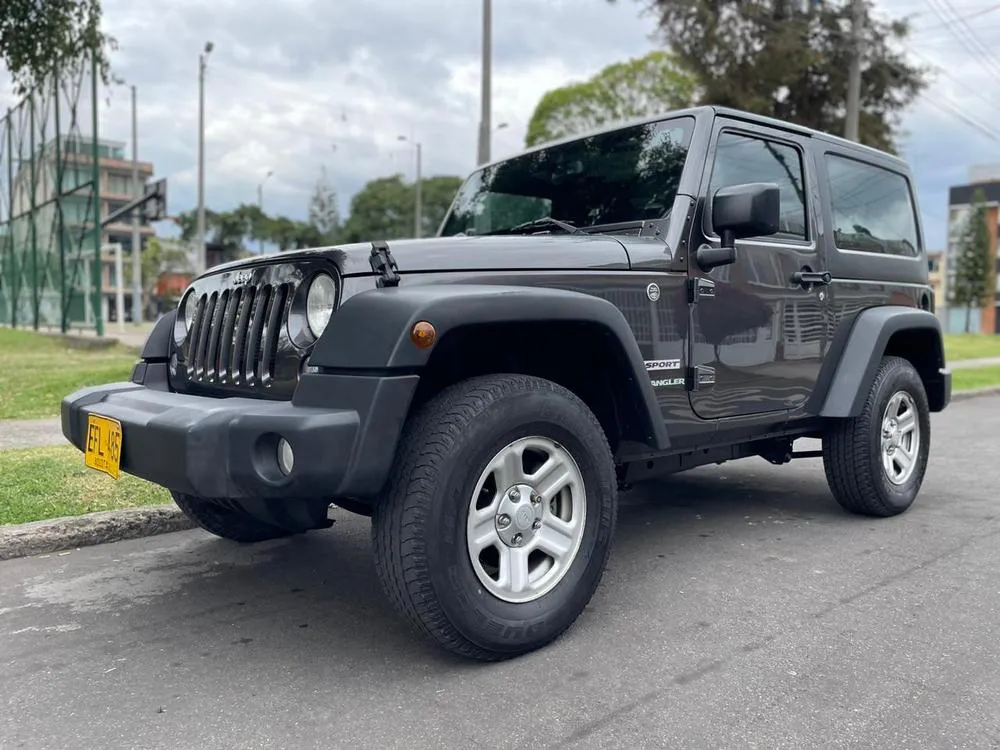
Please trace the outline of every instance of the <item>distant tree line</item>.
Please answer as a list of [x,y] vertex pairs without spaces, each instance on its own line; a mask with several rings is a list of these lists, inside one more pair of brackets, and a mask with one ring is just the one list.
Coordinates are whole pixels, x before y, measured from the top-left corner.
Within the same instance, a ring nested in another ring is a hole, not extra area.
[[[380,239],[413,238],[415,226],[415,184],[407,181],[399,174],[373,179],[351,198],[349,216],[341,218],[337,197],[324,170],[314,186],[304,220],[266,213],[255,203],[241,203],[229,211],[205,210],[206,242],[221,248],[226,261],[251,255],[262,245],[282,251]],[[421,179],[422,237],[435,234],[461,183],[461,178],[456,176],[436,176]],[[183,241],[190,242],[196,238],[197,216],[195,209],[177,215]]]

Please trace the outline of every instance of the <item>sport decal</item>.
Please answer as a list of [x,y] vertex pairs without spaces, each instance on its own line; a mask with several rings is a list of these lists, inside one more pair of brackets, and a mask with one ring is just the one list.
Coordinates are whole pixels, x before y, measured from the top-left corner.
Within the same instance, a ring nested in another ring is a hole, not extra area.
[[645,361],[645,364],[647,371],[661,370],[673,370],[680,369],[681,363],[679,359],[672,359],[668,360],[649,360]]

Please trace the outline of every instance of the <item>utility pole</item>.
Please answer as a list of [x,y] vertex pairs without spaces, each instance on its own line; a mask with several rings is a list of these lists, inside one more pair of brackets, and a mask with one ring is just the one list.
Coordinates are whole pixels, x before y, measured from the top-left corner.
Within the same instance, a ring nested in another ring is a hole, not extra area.
[[[273,175],[273,170],[269,170],[262,181],[257,185],[258,197],[258,207],[263,218],[263,187],[268,178]],[[263,238],[258,238],[258,250],[261,255],[263,252]]]
[[422,235],[422,193],[421,180],[422,144],[419,142],[416,143],[416,172],[415,195],[415,238],[419,239]]
[[491,0],[483,0],[482,55],[481,92],[481,111],[478,146],[477,165],[486,164],[490,159],[491,113],[491,40],[492,33],[491,26]]
[[214,46],[210,40],[205,45],[203,53],[199,55],[199,92],[198,159],[198,197],[196,235],[196,273],[201,274],[207,270],[207,262],[205,240],[204,169],[204,112],[205,108],[204,95],[204,84],[207,58]]
[[863,50],[863,38],[862,29],[864,14],[864,0],[852,0],[851,58],[848,75],[848,87],[846,109],[845,138],[856,142],[859,141],[860,94],[861,84],[861,61]]
[[[133,279],[132,300],[132,318],[134,323],[142,322],[142,296],[141,243],[138,210],[132,210],[131,240],[132,248],[132,275]],[[135,201],[141,197],[139,179],[137,113],[137,102],[136,87],[133,83],[131,87],[132,148],[132,196]]]

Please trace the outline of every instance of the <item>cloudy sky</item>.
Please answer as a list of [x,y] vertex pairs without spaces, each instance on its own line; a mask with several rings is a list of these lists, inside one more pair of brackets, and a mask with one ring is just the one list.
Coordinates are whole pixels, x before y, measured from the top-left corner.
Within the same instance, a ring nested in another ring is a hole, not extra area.
[[[195,200],[198,55],[207,40],[214,42],[207,74],[206,185],[208,207],[222,209],[256,199],[257,185],[269,170],[275,172],[264,187],[265,210],[304,217],[311,187],[325,165],[345,207],[351,194],[371,178],[400,171],[413,178],[414,152],[398,135],[422,142],[425,174],[464,174],[474,166],[479,105],[480,1],[476,0],[171,0],[156,3],[104,0],[105,26],[120,42],[112,62],[118,75],[138,87],[140,158],[155,163],[157,176],[168,177],[171,213],[193,208]],[[916,170],[929,246],[943,247],[948,185],[966,182],[970,164],[1000,161],[1000,11],[995,0],[879,0],[881,14],[912,15],[916,32],[911,50],[915,61],[942,67],[930,92],[907,114],[904,151]],[[534,105],[545,90],[593,74],[608,63],[643,54],[656,46],[653,19],[641,12],[644,2],[629,0],[494,0],[494,124],[509,123],[493,136],[493,157],[517,152]],[[101,106],[102,136],[129,140],[128,91],[117,90]],[[953,26],[958,34],[970,29],[981,44],[955,38],[938,14],[952,6],[969,21]]]

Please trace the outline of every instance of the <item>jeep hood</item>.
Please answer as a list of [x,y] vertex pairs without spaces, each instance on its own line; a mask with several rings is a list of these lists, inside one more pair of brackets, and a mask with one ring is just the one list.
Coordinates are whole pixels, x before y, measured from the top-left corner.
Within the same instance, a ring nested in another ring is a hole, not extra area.
[[[502,236],[461,236],[387,241],[388,246],[401,274],[428,272],[504,270],[565,270],[586,268],[629,269],[629,257],[622,244],[614,238],[600,235],[506,235]],[[324,256],[332,258],[345,276],[373,273],[369,260],[372,246],[366,242],[282,253],[280,257],[267,255],[267,259]]]

